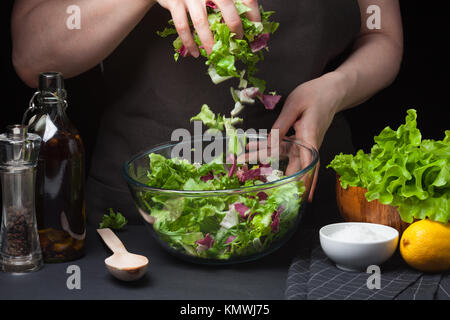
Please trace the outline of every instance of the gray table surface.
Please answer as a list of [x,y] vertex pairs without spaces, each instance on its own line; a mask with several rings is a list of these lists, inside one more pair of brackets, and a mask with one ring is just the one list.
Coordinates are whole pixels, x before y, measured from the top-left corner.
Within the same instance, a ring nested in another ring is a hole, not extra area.
[[[111,276],[104,265],[104,259],[111,254],[92,227],[88,228],[86,252],[84,257],[75,261],[57,264],[47,264],[40,270],[33,273],[18,275],[9,274],[0,272],[0,299],[135,299],[229,299],[233,300],[248,299],[284,299],[287,273],[292,259],[297,251],[299,231],[281,249],[257,261],[242,264],[226,266],[205,266],[188,263],[170,255],[161,249],[144,226],[128,226],[118,234],[129,251],[147,256],[150,262],[148,271],[145,277],[134,283],[120,282]],[[69,276],[66,269],[71,265],[76,265],[80,267],[81,273],[81,289],[68,289],[66,283]]]

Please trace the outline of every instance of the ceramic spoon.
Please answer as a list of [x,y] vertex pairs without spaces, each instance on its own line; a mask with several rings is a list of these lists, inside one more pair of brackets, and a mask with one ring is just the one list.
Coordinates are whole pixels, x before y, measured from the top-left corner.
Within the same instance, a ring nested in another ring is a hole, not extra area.
[[105,265],[113,276],[120,280],[127,281],[133,281],[142,277],[146,272],[148,263],[148,259],[144,256],[135,254],[128,252],[119,238],[115,235],[111,229],[107,228],[96,229],[108,247],[113,251],[113,255],[105,259]]

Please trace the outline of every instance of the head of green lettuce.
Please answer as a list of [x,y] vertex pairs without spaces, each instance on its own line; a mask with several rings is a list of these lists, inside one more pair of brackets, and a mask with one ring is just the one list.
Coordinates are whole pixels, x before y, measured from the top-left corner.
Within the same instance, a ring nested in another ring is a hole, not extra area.
[[374,138],[375,143],[367,155],[362,149],[354,155],[338,154],[326,168],[333,168],[340,177],[340,183],[345,190],[348,186],[367,188],[365,196],[368,201],[377,199],[383,204],[390,205],[397,208],[403,221],[410,223],[415,219],[423,219],[427,218],[444,223],[450,222],[450,130],[446,130],[444,139],[439,141],[428,139],[422,140],[422,136],[417,126],[417,117],[416,110],[412,109],[407,111],[406,122],[395,131],[388,127],[382,130],[380,134]]

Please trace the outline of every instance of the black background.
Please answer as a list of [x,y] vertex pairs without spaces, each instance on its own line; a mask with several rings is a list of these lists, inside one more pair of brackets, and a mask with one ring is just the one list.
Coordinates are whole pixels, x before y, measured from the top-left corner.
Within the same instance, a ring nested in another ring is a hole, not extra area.
[[[395,82],[388,88],[382,91],[361,106],[345,112],[351,124],[355,148],[362,148],[367,151],[373,143],[373,137],[388,125],[394,128],[403,123],[407,108],[415,108],[418,112],[419,127],[425,138],[442,139],[444,130],[449,128],[449,94],[447,73],[448,53],[445,45],[448,41],[448,12],[442,6],[443,1],[419,1],[401,0],[405,42],[405,53],[400,74]],[[88,160],[92,152],[99,116],[104,108],[102,98],[107,94],[101,86],[101,75],[96,67],[87,74],[69,80],[65,83],[69,93],[69,117],[81,132],[86,148]],[[1,9],[0,30],[3,47],[1,51],[1,74],[2,80],[0,92],[1,98],[0,132],[4,132],[6,125],[20,122],[29,100],[34,91],[23,84],[15,73],[11,63],[10,17],[13,0],[0,0]],[[298,310],[298,302],[266,302],[272,305],[275,316],[290,308]],[[129,308],[125,305],[107,306],[105,302],[99,309],[96,301],[96,310],[120,312]],[[165,312],[176,312],[180,306],[158,301],[155,306]],[[413,301],[414,305],[405,306],[401,305],[394,309],[405,311],[415,310],[421,302]],[[308,305],[316,310],[324,304],[319,305]],[[384,308],[373,308],[373,301],[371,311],[384,310]],[[8,302],[8,307],[22,307],[23,304],[15,306]],[[54,302],[47,307],[55,309]],[[148,300],[143,306],[148,310]],[[335,309],[339,306],[335,303],[331,307]],[[37,307],[42,309],[42,300]],[[135,302],[132,308],[137,308]],[[303,310],[307,304],[302,304]],[[37,308],[28,308],[29,311]],[[327,300],[327,304],[333,303]],[[437,305],[433,304],[435,310]]]
[[[443,139],[445,129],[450,129],[448,118],[449,103],[447,70],[448,54],[444,44],[448,41],[448,22],[447,13],[441,5],[443,2],[433,1],[429,2],[401,0],[404,31],[405,52],[400,73],[395,82],[388,88],[382,91],[362,105],[345,112],[351,124],[355,148],[369,150],[373,143],[373,137],[388,125],[395,128],[403,122],[408,108],[415,108],[418,112],[418,122],[424,138]],[[65,82],[69,95],[69,117],[81,132],[86,148],[88,160],[94,145],[99,116],[103,109],[102,99],[109,93],[102,90],[99,69],[95,68],[88,73]],[[19,123],[34,90],[27,87],[16,75],[11,62],[10,14],[13,2],[2,0],[1,5],[2,22],[1,37],[4,46],[1,52],[2,71],[0,132],[4,131],[6,124]]]

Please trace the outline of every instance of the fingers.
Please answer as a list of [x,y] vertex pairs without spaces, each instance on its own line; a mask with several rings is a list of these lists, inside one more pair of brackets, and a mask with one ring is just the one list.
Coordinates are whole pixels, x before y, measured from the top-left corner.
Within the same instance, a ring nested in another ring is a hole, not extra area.
[[199,57],[199,50],[194,40],[193,36],[191,32],[187,15],[186,9],[181,1],[177,1],[170,9],[171,14],[174,22],[175,27],[180,38],[186,48],[191,55],[195,57]]
[[[187,11],[188,10],[193,24],[204,49],[210,54],[214,45],[214,37],[209,26],[206,8],[206,2],[202,0],[188,0],[184,1],[172,1],[170,9],[175,27],[181,40],[188,51],[193,57],[198,57],[200,53],[189,26]],[[215,4],[219,7],[225,22],[230,29],[238,38],[242,38],[244,34],[242,23],[234,3],[232,0],[214,0]],[[246,15],[250,20],[260,22],[261,18],[257,0],[246,0],[242,2],[251,9]]]
[[222,13],[223,18],[225,22],[233,33],[235,33],[237,37],[241,39],[243,37],[244,33],[240,17],[236,8],[232,0],[215,0],[216,5],[218,6]]
[[[288,154],[289,162],[286,171],[286,175],[291,175],[301,170],[303,170],[312,163],[313,159],[312,155],[306,148],[302,147],[293,146],[291,145],[290,151]],[[317,183],[320,164],[320,159],[316,166],[313,177],[310,173],[306,173],[301,179],[304,180],[306,186],[311,185],[310,191],[308,197],[308,201],[312,202]],[[296,140],[303,142],[301,138],[296,135]]]
[[187,1],[187,5],[191,19],[196,30],[202,45],[208,54],[210,54],[212,50],[214,43],[214,38],[210,28],[207,16],[206,7],[201,1],[194,0],[196,1]]
[[301,170],[301,159],[297,156],[287,155],[289,156],[288,165],[287,164],[285,175],[288,176],[292,175]]
[[288,131],[298,118],[301,112],[295,104],[290,102],[292,101],[289,98],[283,107],[281,112],[279,116],[272,127],[272,131],[275,130],[279,130],[278,134],[280,139],[283,139],[286,135]]
[[[296,139],[303,143],[308,147],[312,147],[317,150],[318,150],[320,144],[319,142],[318,135],[316,129],[313,124],[307,122],[310,119],[300,119],[294,124],[294,128],[296,133]],[[319,168],[320,164],[320,159],[315,169],[314,175],[308,199],[309,202],[312,202],[315,190],[317,184]],[[312,162],[312,156],[305,147],[300,150],[301,158],[305,160],[305,166]]]
[[251,11],[247,12],[246,15],[248,19],[254,22],[261,22],[261,17],[259,9],[258,1],[256,0],[244,0],[242,3],[251,9]]

